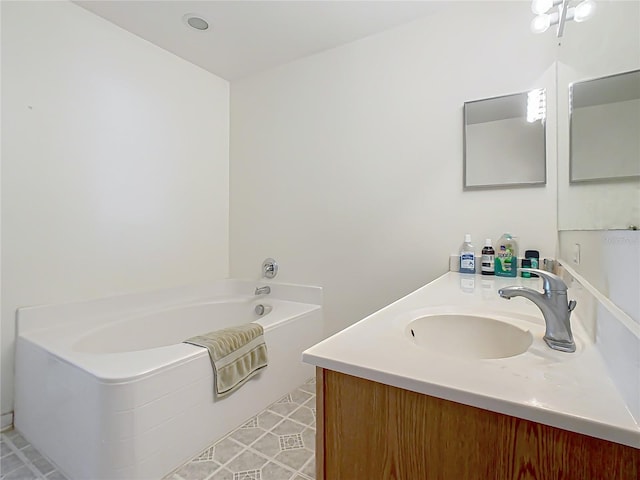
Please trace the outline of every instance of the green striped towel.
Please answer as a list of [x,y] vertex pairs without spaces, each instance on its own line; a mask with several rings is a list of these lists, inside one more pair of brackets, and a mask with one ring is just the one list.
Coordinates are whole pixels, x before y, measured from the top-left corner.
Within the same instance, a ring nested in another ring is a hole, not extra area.
[[263,335],[264,331],[262,325],[255,323],[250,323],[239,326],[223,329],[192,337],[183,342],[202,347],[208,350],[214,373],[214,392],[219,398],[232,393],[268,364],[267,349]]

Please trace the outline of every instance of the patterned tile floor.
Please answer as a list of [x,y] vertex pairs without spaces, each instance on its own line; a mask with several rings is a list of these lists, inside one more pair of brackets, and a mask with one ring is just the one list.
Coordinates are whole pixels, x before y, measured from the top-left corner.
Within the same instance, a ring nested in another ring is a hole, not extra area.
[[[167,476],[164,480],[315,480],[315,433],[316,417],[315,394],[315,377],[288,394],[219,441]],[[0,480],[67,480],[52,464],[38,452],[15,429],[0,435],[1,456],[0,461]]]
[[0,480],[66,480],[66,477],[56,470],[52,464],[48,461],[37,451],[15,430],[10,430],[0,435]]
[[315,428],[316,424],[315,379],[313,378],[255,416],[225,437],[167,476],[164,480],[315,480]]

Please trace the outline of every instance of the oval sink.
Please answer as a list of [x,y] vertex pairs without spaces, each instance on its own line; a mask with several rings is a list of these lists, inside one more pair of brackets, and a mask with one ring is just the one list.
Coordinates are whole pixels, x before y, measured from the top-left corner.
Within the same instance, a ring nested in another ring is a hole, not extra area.
[[492,318],[465,314],[439,314],[424,316],[413,321],[407,326],[405,333],[418,345],[432,351],[462,358],[487,359],[506,358],[524,353],[529,347],[533,340],[531,333],[515,326]]

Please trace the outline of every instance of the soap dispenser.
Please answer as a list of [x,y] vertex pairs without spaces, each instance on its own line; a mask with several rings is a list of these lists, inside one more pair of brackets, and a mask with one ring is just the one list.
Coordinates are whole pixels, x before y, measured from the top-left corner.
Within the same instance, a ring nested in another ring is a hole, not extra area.
[[475,251],[473,246],[471,243],[471,234],[465,234],[464,242],[460,248],[460,273],[475,274]]
[[518,244],[514,237],[510,233],[505,233],[499,240],[496,248],[495,265],[495,275],[503,277],[517,277],[518,259]]

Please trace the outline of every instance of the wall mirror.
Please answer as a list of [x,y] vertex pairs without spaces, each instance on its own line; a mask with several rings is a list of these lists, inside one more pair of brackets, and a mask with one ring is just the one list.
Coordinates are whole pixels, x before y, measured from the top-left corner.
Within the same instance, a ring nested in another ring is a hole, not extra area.
[[631,179],[640,177],[640,70],[632,71],[574,83],[570,85],[570,183]]
[[545,134],[546,92],[543,88],[527,92],[478,100],[464,103],[464,140],[463,185],[464,190],[544,185],[546,182],[546,157]]
[[[578,170],[571,164],[580,162],[572,142],[589,141],[584,135],[570,133],[570,129],[574,126],[575,114],[569,110],[573,102],[569,97],[571,84],[578,90],[578,102],[590,103],[606,109],[608,104],[614,105],[619,102],[608,100],[596,90],[592,92],[600,99],[591,101],[584,95],[591,95],[590,85],[596,84],[613,94],[612,87],[606,78],[615,79],[622,72],[637,72],[640,68],[640,44],[638,40],[638,28],[640,16],[640,2],[611,1],[598,3],[598,13],[591,23],[587,22],[573,25],[574,29],[564,36],[557,50],[557,71],[558,129],[557,133],[558,169],[558,230],[563,231],[596,230],[618,230],[640,225],[640,175],[626,177],[627,173],[612,173],[611,166],[620,162],[609,153],[598,166],[599,172]],[[618,135],[619,129],[613,129],[614,118],[608,114],[605,123],[600,123],[600,130],[593,133],[592,137],[608,142]],[[577,103],[575,109],[589,109],[581,103]],[[638,142],[638,126],[635,130],[635,141]],[[585,85],[586,90],[575,86]],[[640,161],[636,155],[636,164]]]

